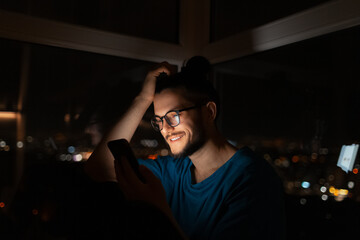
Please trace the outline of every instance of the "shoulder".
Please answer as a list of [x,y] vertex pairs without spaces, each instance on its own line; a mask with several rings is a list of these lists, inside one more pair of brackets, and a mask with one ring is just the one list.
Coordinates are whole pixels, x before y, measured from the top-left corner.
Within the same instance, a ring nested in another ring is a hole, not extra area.
[[173,173],[174,171],[179,172],[181,172],[188,167],[190,163],[190,159],[186,157],[187,158],[174,158],[171,156],[159,156],[154,160],[146,159],[148,160],[139,159],[139,164],[143,164],[144,165],[154,172],[155,172],[159,175],[163,175],[167,173]]
[[248,186],[265,186],[267,185],[272,187],[281,185],[281,181],[280,178],[271,164],[261,157],[248,147],[244,147],[238,150],[231,160],[230,166],[234,172],[236,172],[237,183],[245,184]]
[[232,162],[233,165],[243,169],[247,171],[249,173],[260,173],[267,172],[274,173],[274,170],[270,163],[266,161],[266,160],[249,148],[247,147],[243,147],[237,151],[233,157]]
[[175,158],[169,155],[165,156],[158,156],[155,162],[157,162],[162,165],[165,165],[169,167],[180,167],[187,163],[189,160],[189,158],[188,157],[182,158]]

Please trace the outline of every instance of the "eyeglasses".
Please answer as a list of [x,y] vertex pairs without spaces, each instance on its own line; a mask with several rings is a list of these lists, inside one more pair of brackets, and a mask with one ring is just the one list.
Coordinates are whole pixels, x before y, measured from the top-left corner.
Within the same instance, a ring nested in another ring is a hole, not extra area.
[[161,117],[157,115],[154,116],[151,120],[151,124],[155,131],[161,131],[163,128],[163,119],[165,119],[169,126],[170,125],[171,127],[175,127],[179,125],[180,123],[180,117],[179,113],[185,111],[197,108],[203,106],[201,105],[196,105],[194,106],[178,110],[172,110],[168,111],[165,115]]

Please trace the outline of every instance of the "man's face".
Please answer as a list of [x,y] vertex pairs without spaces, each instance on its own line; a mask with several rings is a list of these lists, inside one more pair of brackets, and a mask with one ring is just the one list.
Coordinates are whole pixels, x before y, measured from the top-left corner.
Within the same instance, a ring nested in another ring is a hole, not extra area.
[[[171,127],[163,118],[163,128],[161,133],[169,146],[172,154],[176,158],[191,155],[203,146],[206,138],[204,125],[202,123],[201,107],[181,112],[180,113],[180,124],[175,127]],[[154,106],[155,114],[159,116],[164,116],[169,110],[178,110],[194,106],[194,104],[186,100],[183,96],[183,92],[180,90],[165,89],[160,93],[155,95]]]

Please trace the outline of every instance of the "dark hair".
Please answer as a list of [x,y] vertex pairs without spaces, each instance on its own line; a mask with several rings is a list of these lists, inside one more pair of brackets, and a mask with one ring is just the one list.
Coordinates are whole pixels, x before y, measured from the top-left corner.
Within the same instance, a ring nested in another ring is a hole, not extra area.
[[173,88],[174,89],[184,89],[187,98],[196,104],[204,104],[210,101],[216,102],[217,109],[218,115],[220,107],[220,103],[218,94],[210,80],[211,74],[212,69],[209,61],[205,58],[201,56],[195,56],[189,59],[184,67],[182,67],[181,71],[175,74],[169,76],[165,74],[162,74],[158,77],[155,92],[159,93],[165,89]]

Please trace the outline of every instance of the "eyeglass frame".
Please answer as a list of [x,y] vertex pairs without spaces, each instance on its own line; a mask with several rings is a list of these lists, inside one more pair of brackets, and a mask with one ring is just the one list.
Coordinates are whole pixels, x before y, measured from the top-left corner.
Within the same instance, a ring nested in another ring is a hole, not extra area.
[[[178,126],[180,123],[180,117],[179,113],[185,111],[186,111],[200,107],[201,107],[206,104],[198,104],[200,105],[195,105],[191,107],[184,108],[179,110],[169,110],[165,115],[161,117],[157,115],[153,116],[150,121],[152,126],[154,130],[159,132],[163,129],[164,123],[163,119],[165,118],[166,122],[169,126],[174,127]],[[173,126],[166,118],[166,115],[171,112],[176,112],[179,118],[179,120],[177,124]],[[160,118],[162,125],[161,130],[160,128],[156,128],[153,123],[153,119],[157,118],[156,117]]]

